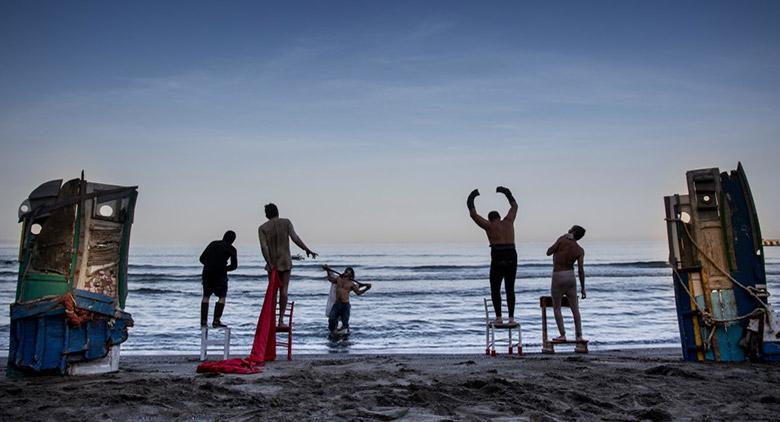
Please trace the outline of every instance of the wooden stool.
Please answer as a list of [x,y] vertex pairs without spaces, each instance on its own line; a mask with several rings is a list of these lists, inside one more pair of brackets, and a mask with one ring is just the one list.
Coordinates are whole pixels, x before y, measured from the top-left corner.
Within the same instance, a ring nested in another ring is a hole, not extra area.
[[293,333],[293,314],[295,302],[290,300],[287,305],[285,310],[284,317],[286,317],[287,323],[286,327],[282,328],[277,327],[276,333],[284,335],[286,333],[286,341],[282,336],[282,341],[277,338],[276,347],[286,347],[287,351],[287,361],[291,360],[292,355]]
[[[549,340],[548,336],[547,319],[547,313],[546,309],[549,307],[553,307],[552,296],[542,296],[540,299],[540,304],[542,315],[542,338],[543,342],[542,349],[542,353],[550,354],[555,353],[554,346],[556,344],[575,344],[575,353],[588,353],[588,340],[577,341],[573,340],[559,341]],[[568,299],[565,295],[562,299],[561,307],[569,307]]]
[[201,328],[200,361],[205,361],[207,358],[207,354],[210,346],[220,346],[223,354],[223,359],[228,359],[230,351],[230,344],[231,330],[229,327],[219,328],[214,328],[214,330],[223,331],[224,335],[222,339],[209,340],[208,336],[209,328],[206,326]]

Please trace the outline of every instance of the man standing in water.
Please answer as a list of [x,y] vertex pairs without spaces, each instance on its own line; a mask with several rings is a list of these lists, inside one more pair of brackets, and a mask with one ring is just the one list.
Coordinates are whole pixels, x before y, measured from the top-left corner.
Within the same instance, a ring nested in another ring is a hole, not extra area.
[[350,291],[361,295],[371,288],[371,283],[359,283],[354,280],[354,269],[351,267],[347,267],[342,274],[338,274],[327,265],[323,265],[323,269],[327,272],[327,279],[336,286],[336,299],[329,313],[329,324],[328,328],[332,335],[336,335],[338,322],[340,319],[342,323],[341,330],[345,330],[348,334],[351,308],[349,297]]
[[490,284],[492,302],[496,318],[494,322],[498,324],[503,323],[502,317],[500,288],[503,279],[507,300],[510,324],[515,323],[514,315],[515,301],[515,295],[514,286],[517,268],[517,255],[514,240],[514,228],[513,224],[518,210],[518,205],[508,188],[500,186],[495,191],[505,195],[510,203],[510,210],[502,220],[498,211],[490,211],[487,220],[478,214],[475,208],[474,199],[480,194],[477,189],[473,190],[466,201],[472,220],[486,232],[491,249]]
[[282,328],[286,327],[283,320],[284,312],[288,299],[288,287],[292,266],[292,261],[289,244],[290,238],[298,246],[305,251],[307,255],[316,258],[318,254],[309,249],[297,235],[290,220],[285,218],[279,218],[279,211],[274,203],[266,204],[264,210],[268,221],[259,227],[258,232],[262,254],[266,262],[265,268],[270,275],[272,269],[276,269],[280,280],[279,295],[279,311],[278,326]]
[[561,309],[562,297],[566,295],[574,318],[576,339],[578,342],[583,340],[582,336],[581,321],[576,290],[576,281],[573,268],[575,260],[578,265],[578,271],[581,287],[581,298],[586,299],[584,264],[584,249],[576,242],[584,236],[586,231],[582,226],[574,225],[567,233],[559,238],[547,251],[547,256],[553,255],[554,266],[551,287],[551,293],[555,318],[560,336],[552,341],[566,341],[565,330]]
[[[223,236],[222,240],[216,240],[210,243],[202,253],[199,260],[204,267],[202,273],[203,295],[201,306],[201,327],[207,327],[209,302],[211,294],[217,295],[218,299],[214,311],[213,328],[222,328],[227,326],[221,323],[221,317],[224,310],[228,285],[227,273],[237,268],[237,251],[232,245],[236,238],[236,234],[229,230]],[[226,264],[230,259],[230,265]]]

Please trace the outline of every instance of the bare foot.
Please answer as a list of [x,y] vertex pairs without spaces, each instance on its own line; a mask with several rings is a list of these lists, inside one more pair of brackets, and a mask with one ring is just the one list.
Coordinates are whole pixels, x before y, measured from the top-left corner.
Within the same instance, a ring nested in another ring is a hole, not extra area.
[[515,318],[514,317],[510,317],[508,321],[509,324],[515,324],[516,322]]
[[503,320],[502,317],[497,317],[493,320],[493,324],[503,324]]
[[557,337],[552,340],[554,342],[565,342],[566,340],[566,336],[564,335],[562,335]]
[[588,341],[581,336],[577,336],[576,339],[577,342],[585,342]]

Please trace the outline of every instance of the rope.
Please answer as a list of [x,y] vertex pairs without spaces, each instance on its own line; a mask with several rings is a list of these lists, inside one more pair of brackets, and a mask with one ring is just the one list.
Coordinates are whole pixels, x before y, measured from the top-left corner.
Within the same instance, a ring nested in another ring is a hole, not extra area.
[[754,292],[755,288],[745,286],[737,280],[727,271],[715,262],[715,260],[706,253],[693,238],[688,228],[687,224],[678,219],[675,219],[671,221],[681,222],[685,232],[690,241],[699,252],[703,256],[719,271],[735,284],[743,289],[759,303],[759,306],[767,310],[763,300]]

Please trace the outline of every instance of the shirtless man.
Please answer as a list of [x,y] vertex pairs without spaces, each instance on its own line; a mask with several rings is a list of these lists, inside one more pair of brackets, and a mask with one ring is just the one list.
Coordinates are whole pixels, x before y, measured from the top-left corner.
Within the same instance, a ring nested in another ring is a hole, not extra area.
[[560,335],[552,341],[566,341],[565,330],[561,309],[562,297],[566,295],[572,312],[575,324],[576,341],[582,341],[581,317],[578,307],[578,300],[576,290],[576,282],[573,267],[575,260],[578,265],[578,271],[581,287],[581,298],[586,299],[584,264],[584,249],[577,243],[585,234],[585,229],[575,224],[567,233],[559,238],[547,251],[547,256],[553,255],[554,268],[552,277],[551,290],[555,319]]
[[477,189],[473,190],[466,201],[472,220],[486,232],[491,249],[490,283],[491,293],[491,298],[496,318],[494,323],[502,324],[501,295],[500,288],[503,279],[508,303],[509,323],[514,323],[515,293],[514,289],[517,267],[517,256],[515,244],[513,224],[518,210],[518,205],[509,189],[499,186],[495,192],[505,194],[510,204],[510,209],[505,217],[501,219],[500,214],[496,211],[489,212],[487,220],[478,214],[475,208],[474,199],[480,194]]
[[361,295],[371,288],[371,283],[359,283],[354,280],[354,270],[348,266],[340,276],[327,265],[323,265],[323,269],[327,272],[327,277],[330,282],[336,285],[336,300],[330,311],[328,328],[331,333],[335,334],[339,318],[342,322],[342,329],[349,329],[349,322],[351,306],[349,299],[350,292],[354,292],[358,295]]
[[305,251],[307,255],[316,258],[318,254],[309,249],[297,235],[290,220],[285,218],[279,218],[279,211],[274,203],[266,204],[264,210],[268,221],[259,227],[258,233],[262,254],[266,262],[265,268],[270,277],[271,269],[276,269],[280,280],[279,295],[279,312],[278,327],[285,328],[283,318],[288,298],[288,287],[292,266],[292,259],[289,244],[290,238],[298,246]]

